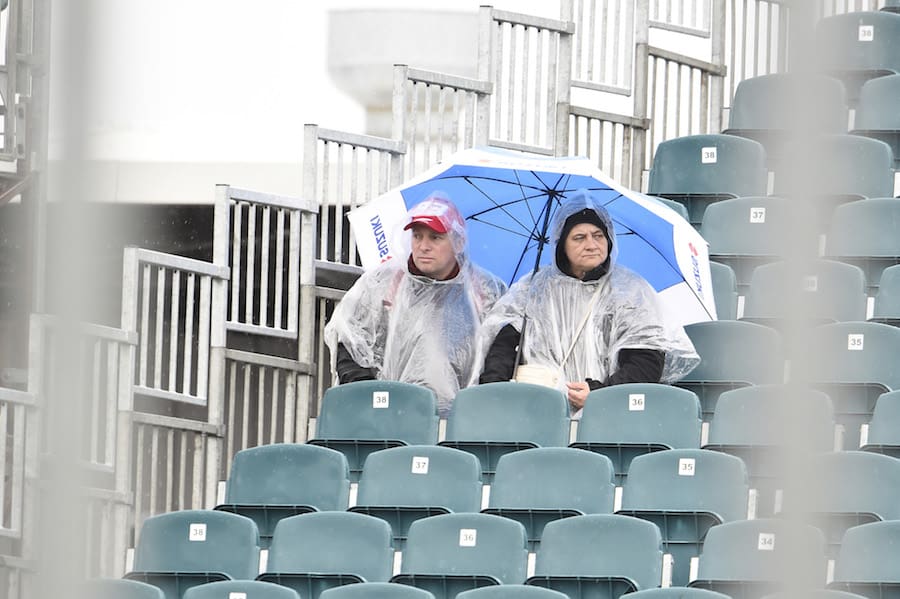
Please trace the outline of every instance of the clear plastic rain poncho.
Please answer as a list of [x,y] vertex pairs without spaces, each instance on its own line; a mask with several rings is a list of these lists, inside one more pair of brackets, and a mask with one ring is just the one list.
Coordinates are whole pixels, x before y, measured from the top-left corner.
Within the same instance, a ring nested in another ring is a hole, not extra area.
[[[617,264],[618,247],[615,241],[613,221],[606,209],[585,190],[581,190],[564,202],[552,218],[550,236],[554,246],[565,241],[560,238],[568,217],[586,208],[593,210],[605,225],[612,244],[608,272],[596,280],[583,281],[565,273],[554,263],[524,277],[514,284],[486,316],[479,334],[480,358],[484,357],[498,332],[508,323],[522,333],[523,315],[527,315],[520,362],[547,366],[561,371],[561,391],[565,392],[565,382],[589,379],[603,381],[616,371],[618,353],[623,349],[648,349],[665,351],[666,358],[661,382],[670,383],[677,381],[693,369],[700,360],[682,326],[664,323],[656,292],[646,280],[626,267]],[[599,293],[591,315],[577,339],[566,363],[559,368],[598,287]]]
[[338,304],[324,332],[332,359],[332,369],[334,373],[337,346],[340,342],[360,366],[374,369],[378,379],[425,385],[436,393],[440,417],[447,417],[454,397],[460,388],[466,386],[475,369],[476,333],[482,318],[506,289],[506,285],[497,277],[469,261],[466,254],[467,238],[464,219],[445,195],[437,193],[409,210],[410,219],[418,214],[436,215],[448,232],[459,267],[458,275],[448,280],[435,280],[426,276],[411,274],[406,257],[410,255],[411,233],[406,231],[399,235],[398,256],[363,274]]

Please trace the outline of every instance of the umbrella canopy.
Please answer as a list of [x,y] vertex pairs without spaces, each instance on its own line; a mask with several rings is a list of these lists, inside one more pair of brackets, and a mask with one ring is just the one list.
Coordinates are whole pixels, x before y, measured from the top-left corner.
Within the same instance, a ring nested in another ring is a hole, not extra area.
[[[361,222],[371,236],[375,217],[387,235],[402,228],[401,213],[437,191],[446,193],[466,219],[470,259],[510,283],[553,260],[548,227],[557,208],[568,195],[583,187],[599,197],[613,218],[619,254],[618,262],[642,275],[658,291],[665,314],[680,324],[716,319],[709,264],[707,244],[695,229],[677,213],[656,200],[615,183],[585,158],[548,158],[492,148],[475,148],[457,153],[410,181],[374,200],[365,219],[355,219],[354,232]],[[390,205],[401,208],[372,217],[371,210]]]

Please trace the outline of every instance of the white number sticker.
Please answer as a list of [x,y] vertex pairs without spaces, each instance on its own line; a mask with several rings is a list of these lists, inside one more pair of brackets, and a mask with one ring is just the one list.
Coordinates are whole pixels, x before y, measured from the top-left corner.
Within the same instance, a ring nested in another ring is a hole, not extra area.
[[477,529],[460,529],[459,538],[459,546],[464,547],[476,547]]
[[818,277],[815,275],[808,275],[803,278],[803,290],[809,292],[818,292]]
[[766,207],[751,207],[750,211],[750,215],[749,222],[752,224],[762,224],[766,222]]
[[678,474],[681,476],[694,476],[695,470],[695,458],[680,458],[678,465]]
[[702,147],[701,150],[701,164],[710,164],[717,163],[717,147]]
[[643,411],[645,407],[645,394],[636,394],[629,394],[629,411]]
[[775,535],[772,533],[760,533],[758,539],[758,550],[763,551],[774,551],[775,547]]
[[193,541],[202,542],[206,540],[207,525],[204,523],[193,523],[189,525],[189,541]]
[[847,349],[851,351],[862,351],[864,348],[864,334],[848,334]]
[[382,408],[389,408],[389,392],[373,392],[373,408],[377,409]]
[[228,599],[247,599],[247,594],[244,592],[229,592],[228,597]]
[[858,31],[858,41],[863,42],[869,42],[874,41],[875,34],[874,26],[870,25],[860,25]]
[[414,474],[427,474],[429,469],[429,457],[413,457],[412,462],[411,472]]

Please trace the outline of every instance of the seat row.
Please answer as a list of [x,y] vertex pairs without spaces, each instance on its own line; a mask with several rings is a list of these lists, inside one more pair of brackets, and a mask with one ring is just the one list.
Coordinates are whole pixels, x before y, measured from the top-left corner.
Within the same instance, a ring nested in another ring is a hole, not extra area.
[[[550,522],[535,556],[533,572],[529,572],[525,529],[519,522],[487,514],[447,514],[420,519],[412,525],[409,542],[396,569],[388,524],[376,517],[344,512],[323,512],[293,516],[281,522],[262,575],[255,572],[258,548],[251,543],[255,527],[251,520],[231,514],[201,510],[189,510],[159,515],[145,520],[135,555],[135,568],[125,578],[159,587],[167,599],[203,597],[198,589],[211,590],[210,582],[236,580],[267,582],[293,589],[299,597],[330,599],[331,588],[364,583],[397,583],[426,590],[437,599],[450,599],[474,588],[498,585],[525,585],[553,589],[572,599],[599,597],[615,599],[627,593],[668,586],[668,553],[675,545],[654,522],[622,515],[599,514],[575,516]],[[841,588],[872,597],[872,591],[897,590],[900,580],[894,564],[900,555],[900,521],[878,521],[846,528],[829,582],[827,540],[820,529],[797,520],[768,518],[720,523],[705,531],[695,575],[674,586],[703,588],[737,598],[757,598],[784,588]]]

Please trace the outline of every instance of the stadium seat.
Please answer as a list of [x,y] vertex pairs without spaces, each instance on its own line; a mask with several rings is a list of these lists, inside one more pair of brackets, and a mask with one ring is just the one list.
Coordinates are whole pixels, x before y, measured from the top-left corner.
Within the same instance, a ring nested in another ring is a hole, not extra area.
[[181,599],[188,588],[204,583],[225,580],[251,580],[256,576],[259,566],[258,529],[253,520],[234,514],[211,510],[184,510],[165,513],[149,517],[143,522],[135,549],[133,570],[126,574],[125,578],[151,584],[162,589],[167,599]]
[[874,299],[871,321],[900,327],[900,265],[885,268],[879,282],[879,287]]
[[900,169],[900,115],[896,109],[900,102],[900,75],[891,75],[868,80],[864,83],[861,89],[859,102],[855,114],[854,126],[850,133],[881,140],[891,146],[894,157],[894,169]]
[[[775,197],[741,197],[722,201],[708,206],[700,232],[709,244],[710,259],[730,266],[735,274],[738,295],[747,295],[753,271],[757,266],[780,260],[794,253],[799,244],[797,223],[799,218],[794,204],[787,199]],[[814,246],[811,242],[807,244],[811,250]]]
[[738,308],[738,294],[736,274],[732,267],[726,264],[711,260],[709,264],[716,310],[717,320],[732,320],[737,318]]
[[803,156],[809,169],[798,170],[794,161],[786,161],[775,169],[773,194],[797,202],[799,207],[810,215],[812,225],[820,234],[825,234],[832,219],[835,207],[853,201],[869,198],[889,197],[893,195],[894,181],[893,154],[889,145],[879,140],[848,134],[812,135],[797,140],[788,146],[788,151],[797,156]]
[[411,524],[406,549],[403,554],[400,573],[393,576],[391,581],[426,589],[438,599],[452,599],[462,591],[491,585],[523,583],[526,577],[527,551],[526,531],[520,522],[494,515],[475,513],[455,513],[420,519]]
[[829,556],[834,557],[846,530],[850,527],[874,521],[900,519],[900,504],[897,500],[897,491],[900,487],[900,460],[883,455],[860,451],[840,451],[813,456],[802,462],[803,472],[808,474],[797,481],[785,492],[783,516],[804,519],[824,532]]
[[[840,80],[823,75],[790,73],[775,73],[748,78],[739,82],[735,90],[729,115],[729,126],[722,132],[754,140],[764,145],[770,170],[789,157],[785,151],[797,135],[807,135],[812,132],[838,134],[847,132],[848,118],[845,89]],[[817,110],[807,109],[814,102]]]
[[759,266],[754,270],[746,297],[742,319],[782,330],[788,325],[812,326],[832,322],[865,320],[867,296],[865,275],[860,267],[832,260],[815,259],[798,261],[779,261]]
[[315,438],[310,440],[310,444],[323,446],[338,450],[347,456],[352,482],[357,482],[367,455],[380,449],[404,445],[424,445],[437,443],[438,423],[436,400],[433,391],[423,386],[393,381],[373,380],[349,383],[331,387],[324,393],[319,417],[317,421]]
[[434,599],[434,595],[426,590],[400,584],[384,582],[366,582],[339,586],[324,590],[320,595],[320,599]]
[[757,599],[766,594],[788,589],[811,589],[824,587],[826,571],[823,535],[814,527],[785,519],[756,519],[726,523],[710,529],[700,558],[697,578],[689,583],[691,587],[717,591],[735,599]]
[[295,590],[283,586],[266,582],[241,580],[242,581],[224,581],[208,583],[190,588],[184,595],[184,599],[302,599]]
[[847,101],[850,107],[856,107],[862,85],[870,79],[900,73],[900,55],[896,50],[900,34],[900,15],[882,11],[857,12],[838,14],[820,18],[815,28],[813,46],[823,71],[842,80],[847,91]]
[[864,451],[883,454],[900,459],[900,391],[891,391],[880,395],[876,401],[872,417],[867,429],[866,442],[859,448]]
[[82,597],[86,599],[165,599],[165,595],[159,587],[135,580],[119,579],[92,579],[81,584],[75,594],[76,597]]
[[665,588],[649,589],[640,591],[629,594],[629,599],[730,599],[727,595],[704,589],[696,588],[674,586]]
[[876,599],[896,597],[900,591],[900,570],[897,566],[900,561],[900,521],[886,521],[865,524],[849,528],[843,537],[839,554],[835,562],[834,577],[828,588],[859,594],[870,599]]
[[771,516],[780,509],[780,497],[786,472],[784,459],[788,452],[825,452],[833,450],[835,424],[831,400],[825,393],[800,386],[784,385],[757,385],[724,392],[720,395],[709,431],[709,438],[703,449],[719,451],[740,457],[747,467],[751,489],[756,490],[756,517]]
[[363,514],[336,511],[307,513],[282,519],[278,524],[269,550],[266,571],[258,576],[257,580],[279,584],[293,589],[304,599],[316,599],[323,590],[341,585],[362,582],[386,582],[391,577],[394,556],[390,526],[384,520]]
[[496,382],[461,389],[455,397],[448,420],[445,438],[440,445],[469,451],[478,457],[482,470],[482,482],[490,485],[500,456],[508,452],[534,447],[564,447],[568,445],[569,429],[568,403],[566,397],[557,390],[535,384],[512,382]]
[[613,466],[608,457],[599,454],[568,448],[547,448],[528,449],[507,454],[499,459],[496,474],[490,490],[489,505],[482,512],[518,520],[526,527],[530,550],[534,551],[546,524],[556,519],[594,513],[613,513],[615,486],[613,480]]
[[623,486],[632,458],[651,452],[675,448],[699,448],[701,433],[700,401],[694,392],[669,385],[632,383],[612,386],[591,391],[588,396],[572,447],[600,453],[610,458],[615,469],[615,485]]
[[849,592],[829,589],[815,589],[803,591],[783,591],[766,595],[761,599],[866,599],[864,596]]
[[551,589],[537,587],[533,586],[510,584],[483,587],[463,592],[457,595],[457,599],[568,599],[567,595]]
[[349,511],[367,514],[381,518],[391,525],[395,550],[403,550],[410,524],[418,518],[454,512],[477,512],[481,509],[482,497],[481,467],[476,457],[470,453],[452,448],[432,445],[394,447],[374,452],[367,457],[359,484],[356,504]]
[[691,558],[698,556],[708,530],[719,523],[747,518],[749,487],[747,470],[741,459],[723,453],[699,449],[673,449],[636,457],[632,462],[623,492],[622,507],[617,513],[641,518],[654,523],[659,527],[666,552],[672,554],[674,561],[672,583],[684,587],[689,580]]
[[700,400],[703,419],[707,421],[711,420],[719,394],[724,391],[755,384],[774,384],[784,382],[784,362],[781,336],[775,329],[763,325],[739,321],[713,321],[689,324],[684,327],[702,361],[697,367],[675,384],[679,387],[686,388],[696,393]]
[[347,509],[350,483],[347,460],[343,454],[331,449],[303,444],[273,444],[241,450],[235,454],[226,488],[224,503],[215,507],[216,510],[236,513],[253,519],[259,528],[260,548],[268,548],[277,522],[285,517],[313,511],[342,510]]
[[862,269],[868,285],[867,293],[874,296],[877,291],[882,273],[886,268],[900,263],[900,198],[872,198],[839,206],[835,209],[826,239],[825,256],[831,259],[855,265]]
[[765,151],[762,145],[749,139],[723,134],[685,136],[668,140],[659,144],[654,155],[649,177],[648,194],[678,201],[687,207],[690,222],[696,226],[701,224],[706,206],[718,200],[743,196],[766,195],[768,185]]
[[900,0],[885,0],[884,5],[879,10],[896,13],[900,13]]
[[679,214],[681,217],[690,222],[690,219],[687,208],[683,203],[668,198],[657,196],[646,196],[670,208]]
[[844,448],[857,448],[859,444],[859,426],[870,421],[878,395],[900,388],[900,371],[897,367],[897,357],[900,353],[900,328],[878,323],[862,321],[834,323],[810,328],[804,339],[806,347],[815,348],[815,352],[797,352],[792,363],[792,378],[799,383],[806,383],[828,394],[834,405],[836,422],[844,427]]
[[564,593],[571,599],[585,599],[596,597],[615,599],[626,593],[660,586],[662,579],[662,556],[660,531],[654,524],[626,516],[594,514],[554,521],[547,525],[535,561],[535,573],[525,584],[553,589]]

